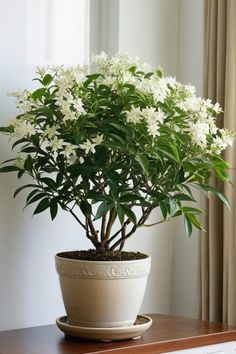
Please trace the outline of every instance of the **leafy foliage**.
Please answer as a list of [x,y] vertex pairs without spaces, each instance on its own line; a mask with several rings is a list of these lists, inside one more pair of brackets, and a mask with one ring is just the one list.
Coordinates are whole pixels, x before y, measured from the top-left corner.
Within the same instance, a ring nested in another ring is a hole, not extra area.
[[[191,192],[191,187],[197,188],[205,194],[209,192],[214,193],[229,207],[228,201],[224,194],[209,185],[210,176],[213,174],[222,181],[228,181],[227,170],[229,166],[221,157],[221,151],[232,143],[232,133],[216,127],[215,116],[222,111],[219,106],[195,96],[193,87],[182,85],[172,78],[164,78],[160,69],[152,71],[147,65],[121,54],[111,59],[103,53],[95,58],[96,72],[91,74],[82,68],[54,68],[46,70],[39,69],[37,80],[41,86],[32,93],[26,91],[14,93],[18,108],[22,111],[8,127],[1,127],[0,131],[14,138],[13,149],[17,149],[17,155],[15,159],[5,161],[0,169],[1,173],[16,172],[19,179],[25,174],[29,175],[35,182],[19,187],[13,196],[28,188],[32,189],[26,198],[26,206],[36,203],[34,215],[49,209],[52,221],[56,216],[60,207],[70,213],[86,231],[86,235],[97,249],[109,250],[122,249],[125,241],[141,226],[148,226],[147,221],[154,208],[160,208],[162,219],[155,222],[157,224],[183,214],[187,234],[191,235],[193,226],[202,229],[197,217],[201,213],[200,209],[189,206],[189,202],[195,202]],[[112,233],[114,223],[117,218],[120,223],[120,228]],[[138,219],[135,211],[141,209],[141,215]],[[100,220],[100,232],[94,225]]]

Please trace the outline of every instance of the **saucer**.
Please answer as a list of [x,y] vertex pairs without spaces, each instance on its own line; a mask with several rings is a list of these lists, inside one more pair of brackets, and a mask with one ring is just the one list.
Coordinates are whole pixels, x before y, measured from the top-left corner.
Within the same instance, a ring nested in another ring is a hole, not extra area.
[[138,315],[136,321],[132,326],[120,327],[97,328],[93,327],[85,327],[77,326],[69,324],[67,320],[67,316],[64,316],[57,318],[56,323],[59,329],[67,336],[71,336],[85,339],[103,341],[115,341],[129,339],[135,339],[140,338],[141,335],[150,327],[152,323],[152,319],[148,316],[144,315]]

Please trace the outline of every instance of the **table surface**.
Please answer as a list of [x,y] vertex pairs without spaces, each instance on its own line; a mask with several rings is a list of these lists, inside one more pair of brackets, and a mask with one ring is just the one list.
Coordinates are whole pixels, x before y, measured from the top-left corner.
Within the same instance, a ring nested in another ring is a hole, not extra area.
[[236,328],[222,324],[180,317],[176,317],[165,315],[151,315],[153,322],[151,328],[146,331],[140,339],[106,343],[102,342],[95,342],[78,339],[65,338],[63,333],[58,329],[56,325],[51,325],[0,332],[0,354],[96,354],[117,354],[121,353],[126,354],[137,354],[141,353],[150,354],[159,354],[169,351],[218,343],[229,341],[236,340]]

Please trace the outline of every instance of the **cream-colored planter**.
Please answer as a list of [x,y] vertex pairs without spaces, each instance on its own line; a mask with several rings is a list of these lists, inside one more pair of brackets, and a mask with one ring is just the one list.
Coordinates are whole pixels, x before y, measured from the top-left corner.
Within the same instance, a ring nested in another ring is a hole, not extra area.
[[87,261],[68,259],[55,255],[56,268],[59,275],[60,286],[69,324],[80,326],[101,328],[127,326],[131,326],[134,322],[139,312],[142,302],[146,286],[147,279],[150,269],[151,261],[150,257],[143,259],[128,261]]

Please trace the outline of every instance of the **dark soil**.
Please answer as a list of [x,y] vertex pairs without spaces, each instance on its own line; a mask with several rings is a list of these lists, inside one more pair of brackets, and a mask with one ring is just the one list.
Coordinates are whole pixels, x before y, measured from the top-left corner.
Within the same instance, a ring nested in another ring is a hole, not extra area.
[[104,252],[91,249],[89,250],[71,251],[58,253],[57,256],[64,258],[81,260],[100,261],[117,261],[134,260],[147,258],[147,255],[144,254],[139,252],[124,252],[126,251],[118,252],[116,251],[112,252],[110,251]]

